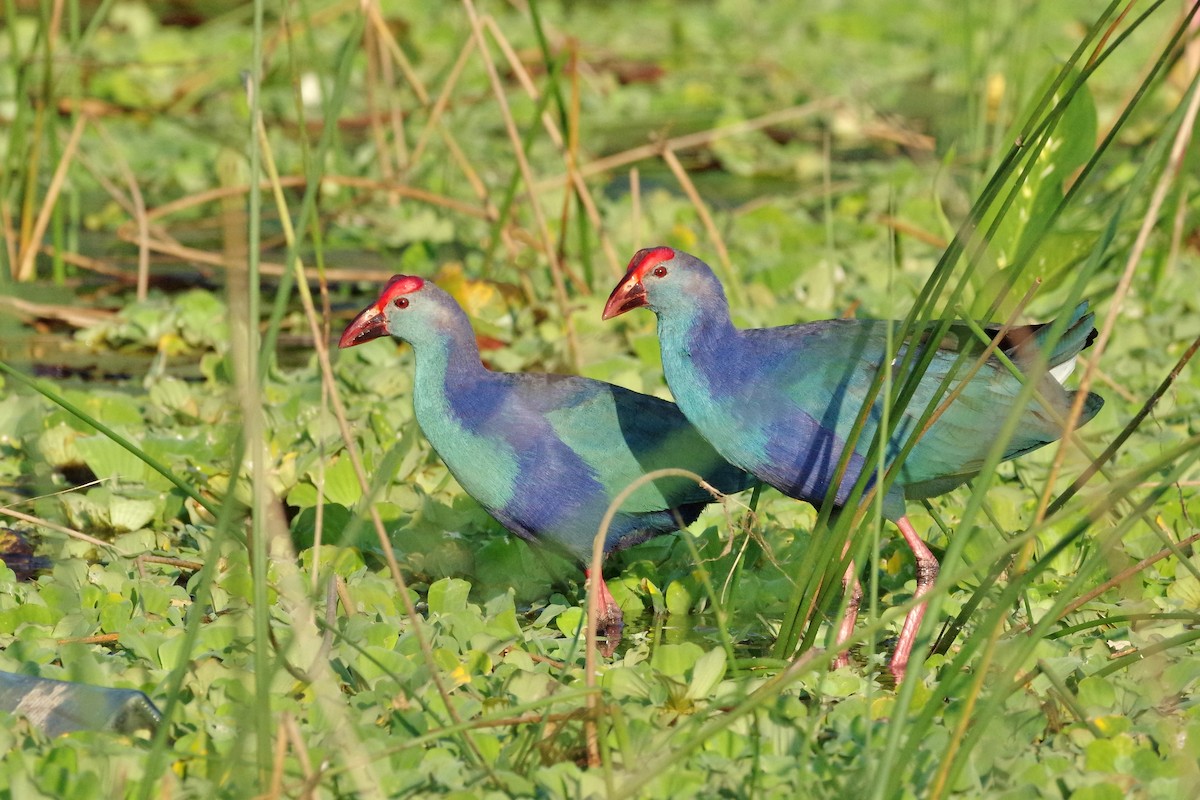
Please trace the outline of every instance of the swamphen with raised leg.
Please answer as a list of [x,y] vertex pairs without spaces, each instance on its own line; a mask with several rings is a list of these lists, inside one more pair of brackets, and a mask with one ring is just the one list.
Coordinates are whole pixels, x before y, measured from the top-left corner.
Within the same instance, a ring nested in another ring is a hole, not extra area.
[[[847,439],[887,353],[887,322],[875,320],[830,320],[764,329],[734,328],[722,286],[708,265],[688,254],[664,246],[639,250],[605,305],[605,320],[641,306],[656,313],[664,375],[678,407],[724,458],[788,495],[819,506],[830,488]],[[955,378],[949,388],[958,395],[913,446],[883,499],[883,514],[896,524],[916,559],[916,596],[927,593],[940,565],[906,518],[905,501],[939,496],[975,476],[1020,394],[1023,383],[993,354],[965,384]],[[1077,355],[1096,335],[1086,302],[1078,307],[1058,340],[1049,341],[1047,325],[1010,327],[998,347],[1035,382],[1039,399],[1027,405],[1003,455],[1008,460],[1058,440],[1073,396],[1060,383]],[[965,346],[982,352],[982,344],[960,323],[938,348],[885,447],[889,464],[915,430],[916,424]],[[834,503],[843,505],[863,470],[877,469],[864,460],[882,414],[882,400],[877,398],[835,491]],[[921,602],[906,616],[890,666],[898,681],[902,679],[926,605]],[[839,643],[851,634],[860,594],[852,562],[843,581],[852,592],[849,607],[838,632]],[[1104,402],[1097,394],[1087,395],[1079,424],[1094,418]],[[1050,370],[1038,375],[1028,375],[1040,351],[1046,353]],[[993,337],[1000,329],[991,325],[986,331]],[[900,366],[904,349],[892,364]]]
[[[722,493],[736,493],[756,482],[751,476],[724,461],[671,402],[591,379],[567,375],[494,372],[482,365],[473,327],[455,299],[437,286],[418,277],[395,275],[378,298],[349,324],[338,343],[342,349],[388,335],[410,343],[415,354],[414,411],[419,427],[461,486],[507,529],[528,540],[553,544],[587,563],[603,515],[616,495],[647,472],[666,467],[690,469]],[[694,520],[713,496],[691,480],[660,478],[634,492],[611,523],[603,549],[608,553],[672,531]],[[602,614],[597,626],[607,639],[607,655],[621,638],[622,614],[600,575],[595,575]]]

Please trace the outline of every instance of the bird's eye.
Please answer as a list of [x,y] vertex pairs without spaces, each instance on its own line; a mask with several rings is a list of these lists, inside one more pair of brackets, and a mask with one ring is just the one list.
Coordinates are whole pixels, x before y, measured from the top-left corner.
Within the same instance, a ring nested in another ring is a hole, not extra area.
[[401,297],[394,300],[393,304],[398,308],[403,309],[409,307],[409,299],[405,297]]
[[666,276],[668,272],[667,267],[660,265],[653,270],[653,274],[655,277],[662,278]]

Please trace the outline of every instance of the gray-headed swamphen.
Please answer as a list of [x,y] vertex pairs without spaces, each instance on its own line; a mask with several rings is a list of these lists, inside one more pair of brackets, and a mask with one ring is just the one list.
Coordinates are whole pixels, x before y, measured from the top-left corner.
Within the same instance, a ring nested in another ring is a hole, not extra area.
[[[464,490],[510,531],[528,540],[549,543],[587,563],[603,514],[617,494],[647,472],[670,466],[694,471],[722,493],[736,493],[757,481],[724,461],[671,402],[591,379],[569,375],[496,372],[482,365],[475,335],[467,315],[446,291],[418,277],[395,275],[379,296],[350,323],[338,342],[342,349],[388,335],[409,343],[415,354],[414,412],[422,432]],[[604,546],[605,553],[624,548],[691,523],[714,497],[691,480],[667,476],[644,485],[631,496],[612,521]],[[624,620],[601,575],[596,575],[601,611],[598,627],[608,637],[607,653],[619,640]]]
[[[605,305],[605,320],[641,306],[655,312],[665,378],[680,410],[725,459],[794,498],[819,505],[830,488],[847,439],[887,354],[887,322],[876,320],[830,320],[763,329],[740,329],[733,326],[723,287],[708,265],[688,254],[662,246],[639,250]],[[916,596],[925,595],[938,575],[938,561],[907,520],[905,502],[941,495],[975,476],[1018,398],[1024,384],[993,354],[969,380],[951,379],[952,401],[925,431],[899,467],[898,474],[883,498],[883,515],[895,523],[916,558]],[[1060,384],[1078,353],[1096,337],[1092,316],[1083,302],[1056,341],[1050,341],[1046,324],[1010,327],[998,346],[1036,387],[1039,399],[1023,407],[1019,424],[1004,452],[1004,459],[1014,458],[1062,438],[1065,417],[1075,395]],[[887,442],[885,458],[888,462],[899,452],[965,346],[982,352],[982,344],[960,323],[941,342]],[[876,399],[833,497],[841,507],[862,472],[878,469],[865,458],[883,411],[883,400]],[[898,681],[902,679],[926,605],[922,601],[906,616],[890,666]],[[839,644],[851,634],[861,593],[852,561],[843,580],[851,592],[849,607],[838,631]],[[1101,409],[1103,398],[1088,394],[1078,424],[1086,423]],[[1040,374],[1030,374],[1040,351],[1045,353],[1049,368]],[[991,325],[986,331],[993,337],[1001,328]],[[892,363],[900,366],[905,350]],[[967,375],[969,363],[956,374]]]

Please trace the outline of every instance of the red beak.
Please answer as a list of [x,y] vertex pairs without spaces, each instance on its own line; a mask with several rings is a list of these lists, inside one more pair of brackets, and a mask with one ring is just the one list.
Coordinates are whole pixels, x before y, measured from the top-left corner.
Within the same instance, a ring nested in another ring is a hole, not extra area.
[[645,290],[636,274],[630,273],[616,286],[607,301],[604,309],[602,319],[608,320],[635,308],[645,306],[647,303]]
[[345,348],[361,344],[388,334],[386,317],[377,309],[375,305],[371,305],[362,311],[348,326],[343,333],[339,341],[339,348]]

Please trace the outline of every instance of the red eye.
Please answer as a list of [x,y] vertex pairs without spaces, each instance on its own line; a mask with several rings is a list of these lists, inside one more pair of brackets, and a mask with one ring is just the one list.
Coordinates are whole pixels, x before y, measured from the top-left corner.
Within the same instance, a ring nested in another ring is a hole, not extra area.
[[397,308],[403,309],[409,306],[409,299],[405,297],[401,297],[396,299],[393,303]]
[[662,278],[666,276],[668,272],[667,267],[660,265],[653,270],[653,274],[655,277]]

